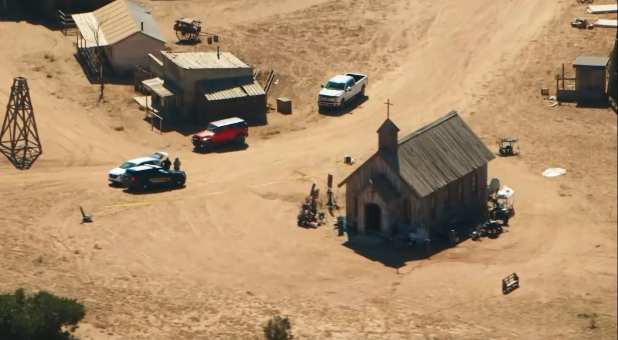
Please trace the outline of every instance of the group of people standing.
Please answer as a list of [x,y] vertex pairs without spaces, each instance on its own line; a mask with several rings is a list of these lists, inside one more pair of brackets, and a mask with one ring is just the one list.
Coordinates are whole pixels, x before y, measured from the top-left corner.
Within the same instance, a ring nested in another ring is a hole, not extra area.
[[[172,165],[172,163],[168,157],[166,157],[161,163],[162,167],[168,170],[169,170]],[[173,168],[175,171],[179,171],[180,169],[181,163],[178,157],[177,156],[174,160],[173,164]]]

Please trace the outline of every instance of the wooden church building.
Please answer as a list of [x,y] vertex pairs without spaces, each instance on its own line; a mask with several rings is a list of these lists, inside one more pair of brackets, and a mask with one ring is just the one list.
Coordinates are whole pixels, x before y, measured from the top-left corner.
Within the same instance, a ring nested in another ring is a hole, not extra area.
[[379,150],[338,185],[346,185],[346,213],[348,224],[359,233],[379,233],[387,236],[406,235],[410,232],[425,232],[432,238],[446,235],[451,228],[482,219],[486,213],[487,191],[487,163],[495,157],[454,110],[443,117],[403,138],[398,138],[398,128],[388,117],[378,129]]

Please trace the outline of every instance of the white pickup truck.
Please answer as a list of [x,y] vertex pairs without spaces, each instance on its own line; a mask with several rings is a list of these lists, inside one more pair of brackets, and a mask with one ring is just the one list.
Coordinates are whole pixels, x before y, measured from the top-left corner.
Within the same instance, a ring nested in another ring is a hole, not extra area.
[[334,76],[325,84],[323,84],[318,99],[318,105],[320,109],[325,108],[333,108],[340,109],[346,105],[352,99],[358,96],[364,97],[368,79],[367,75],[355,73],[346,73],[348,74]]

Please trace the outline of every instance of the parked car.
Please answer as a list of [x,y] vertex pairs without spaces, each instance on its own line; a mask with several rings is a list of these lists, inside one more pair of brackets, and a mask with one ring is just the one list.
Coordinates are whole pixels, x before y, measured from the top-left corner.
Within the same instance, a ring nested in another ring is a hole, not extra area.
[[208,151],[225,144],[234,143],[245,144],[245,139],[248,135],[248,125],[243,119],[236,117],[230,118],[212,122],[208,125],[207,129],[192,136],[192,142],[196,150]]
[[120,166],[109,171],[108,175],[108,179],[111,184],[116,185],[123,185],[123,177],[125,174],[127,169],[138,166],[145,165],[160,165],[162,161],[168,158],[168,154],[164,152],[160,151],[152,154],[153,155],[133,159],[123,162]]
[[179,170],[167,169],[159,166],[151,165],[141,165],[143,166],[134,167],[127,169],[124,177],[124,181],[128,191],[132,192],[141,191],[146,191],[151,189],[170,188],[176,188],[184,186],[186,182],[186,172]]
[[318,97],[318,105],[320,109],[325,108],[330,108],[341,109],[354,98],[359,96],[364,97],[368,79],[367,75],[355,73],[346,73],[348,74],[335,76],[323,85]]

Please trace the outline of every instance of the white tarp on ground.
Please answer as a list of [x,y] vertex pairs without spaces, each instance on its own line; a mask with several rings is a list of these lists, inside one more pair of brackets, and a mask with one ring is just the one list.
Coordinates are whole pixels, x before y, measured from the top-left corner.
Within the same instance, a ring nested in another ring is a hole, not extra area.
[[545,177],[558,177],[563,175],[567,173],[566,169],[560,168],[548,168],[541,174]]
[[587,9],[587,12],[593,14],[611,13],[615,13],[618,12],[618,4],[607,4],[605,5],[589,5]]
[[618,19],[598,19],[594,24],[595,27],[601,27],[614,28],[618,28]]

